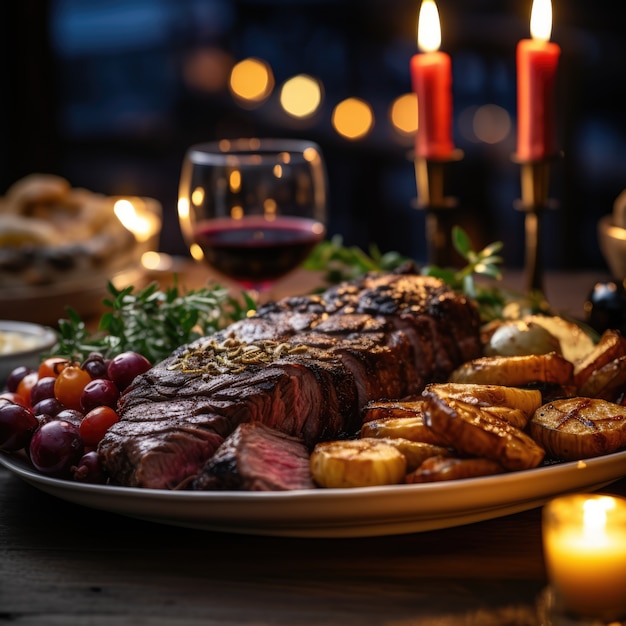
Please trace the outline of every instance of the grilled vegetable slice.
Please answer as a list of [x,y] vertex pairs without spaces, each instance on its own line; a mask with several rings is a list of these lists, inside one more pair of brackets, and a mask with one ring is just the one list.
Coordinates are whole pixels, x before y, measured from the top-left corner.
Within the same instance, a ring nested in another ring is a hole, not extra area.
[[365,438],[354,440],[342,440],[323,442],[316,445],[311,455],[310,464],[313,479],[320,486],[330,488],[344,488],[376,486],[402,483],[406,474],[407,462],[405,456],[395,447],[378,439]]
[[539,408],[535,413],[529,425],[531,435],[553,458],[569,461],[599,456],[615,452],[626,447],[626,407],[603,400],[579,397],[553,401]]
[[[412,441],[421,442],[438,445],[446,446],[447,442],[444,438],[434,433],[426,424],[424,420],[424,415],[422,413],[409,417],[400,417],[396,418],[392,417],[384,419],[370,421],[363,424],[360,435],[364,438],[403,438]],[[425,405],[420,402],[420,409]]]
[[626,389],[626,355],[617,358],[597,369],[592,371],[583,384],[579,387],[578,392],[580,396],[603,399],[610,401],[617,401]]
[[407,463],[407,473],[416,469],[425,461],[430,458],[437,456],[443,458],[450,456],[452,453],[452,449],[441,446],[418,441],[412,441],[399,437],[387,437],[380,440],[396,448],[406,457]]
[[428,426],[439,435],[446,438],[455,449],[463,455],[491,459],[509,470],[529,469],[538,466],[544,458],[545,452],[535,441],[520,429],[499,418],[490,415],[480,408],[468,403],[452,399],[443,400],[434,394],[428,394],[429,401],[425,419]]
[[418,483],[433,482],[466,478],[498,474],[503,473],[505,470],[500,464],[492,460],[480,458],[476,458],[462,459],[454,457],[443,457],[439,456],[427,459],[423,463],[417,470],[408,474],[406,478],[406,483]]
[[449,382],[462,383],[489,384],[511,386],[522,386],[534,383],[547,383],[565,385],[571,383],[574,365],[556,352],[543,355],[518,356],[504,357],[480,357],[463,364],[452,373]]
[[602,335],[596,347],[583,359],[577,363],[574,369],[574,380],[576,385],[580,388],[591,375],[595,371],[617,358],[626,355],[626,338],[617,330],[607,330]]
[[362,414],[363,422],[369,422],[375,420],[381,420],[389,418],[399,418],[414,417],[423,415],[425,404],[424,399],[418,399],[407,401],[384,400],[376,401],[371,401],[365,405]]
[[481,408],[493,415],[504,419],[513,425],[520,428],[524,428],[536,410],[542,403],[542,396],[539,390],[522,389],[501,385],[450,383],[436,383],[426,386],[425,394],[432,393],[444,399],[451,398],[463,401]]

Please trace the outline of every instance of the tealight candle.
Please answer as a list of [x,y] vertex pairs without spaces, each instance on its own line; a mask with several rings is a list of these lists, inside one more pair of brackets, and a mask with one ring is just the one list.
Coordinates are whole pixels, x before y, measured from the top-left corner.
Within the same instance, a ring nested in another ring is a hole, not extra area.
[[626,500],[610,496],[582,494],[557,498],[546,505],[543,512],[543,545],[547,572],[550,583],[564,612],[584,617],[616,620],[626,616]]

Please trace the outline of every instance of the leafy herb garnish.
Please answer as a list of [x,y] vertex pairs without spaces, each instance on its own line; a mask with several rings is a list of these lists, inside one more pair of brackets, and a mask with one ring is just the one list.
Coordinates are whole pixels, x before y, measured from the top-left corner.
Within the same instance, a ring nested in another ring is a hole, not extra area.
[[243,304],[231,296],[226,288],[218,286],[203,288],[182,293],[176,283],[162,292],[155,282],[138,291],[131,286],[119,290],[110,282],[107,289],[111,295],[102,301],[108,310],[102,315],[96,332],[90,332],[81,317],[73,309],[68,309],[68,318],[59,320],[58,343],[53,352],[77,360],[82,360],[91,352],[99,352],[108,358],[129,350],[138,352],[154,363],[163,359],[179,346],[211,333],[245,316],[248,310],[255,305],[245,293]]
[[410,259],[392,251],[382,254],[376,245],[372,244],[369,248],[369,255],[357,246],[344,246],[342,236],[336,235],[329,240],[319,243],[303,264],[304,269],[324,272],[325,282],[331,285],[357,278],[368,272],[375,271],[391,271]]

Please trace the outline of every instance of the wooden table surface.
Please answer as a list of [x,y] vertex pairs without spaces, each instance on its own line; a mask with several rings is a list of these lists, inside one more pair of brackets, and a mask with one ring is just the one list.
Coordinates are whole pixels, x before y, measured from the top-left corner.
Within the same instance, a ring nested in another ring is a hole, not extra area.
[[[40,492],[0,467],[0,622],[24,625],[119,625],[126,624],[175,625],[278,625],[493,626],[546,624],[537,605],[546,584],[541,539],[541,508],[466,526],[405,535],[367,538],[307,539],[239,535],[187,529],[132,519],[71,504]],[[626,478],[601,491],[626,496]],[[579,284],[580,306],[593,277],[585,276],[571,284]],[[570,290],[571,307],[579,307]]]

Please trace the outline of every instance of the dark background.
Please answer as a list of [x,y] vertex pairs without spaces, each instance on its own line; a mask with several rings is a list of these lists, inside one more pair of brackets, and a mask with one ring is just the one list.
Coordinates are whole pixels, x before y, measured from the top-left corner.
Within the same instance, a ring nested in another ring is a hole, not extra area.
[[[387,121],[387,109],[394,98],[410,91],[409,60],[416,51],[416,24],[420,0],[10,0],[1,4],[0,193],[22,176],[36,171],[64,175],[72,184],[108,194],[136,194],[156,197],[162,202],[166,218],[161,250],[186,254],[178,228],[175,208],[180,167],[186,147],[195,142],[240,135],[305,137],[319,142],[326,157],[330,189],[330,234],[341,233],[345,242],[367,248],[371,242],[425,261],[424,214],[415,207],[415,177],[410,155],[413,138],[400,136]],[[624,121],[626,38],[613,0],[553,0],[554,25],[551,38],[562,47],[557,86],[558,133],[564,156],[552,166],[552,195],[559,207],[547,215],[543,241],[546,265],[555,269],[605,268],[597,243],[596,220],[611,211],[614,200],[626,185],[626,126]],[[512,207],[519,194],[519,166],[510,160],[515,147],[515,47],[518,40],[529,36],[530,0],[438,0],[444,49],[453,57],[454,138],[465,158],[448,169],[448,189],[459,201],[458,221],[471,233],[475,246],[502,239],[506,266],[517,267],[523,263],[523,216]],[[278,111],[274,98],[256,109],[243,109],[217,80],[230,64],[253,55],[271,63],[277,86],[292,75],[305,72],[324,82],[324,108],[310,122],[296,123]],[[331,110],[338,102],[353,95],[371,103],[377,120],[372,134],[356,142],[343,139],[331,128]],[[463,127],[470,112],[484,104],[495,104],[509,113],[512,130],[500,141],[490,144],[478,140]],[[208,59],[206,84],[190,83],[186,72],[190,59]]]

